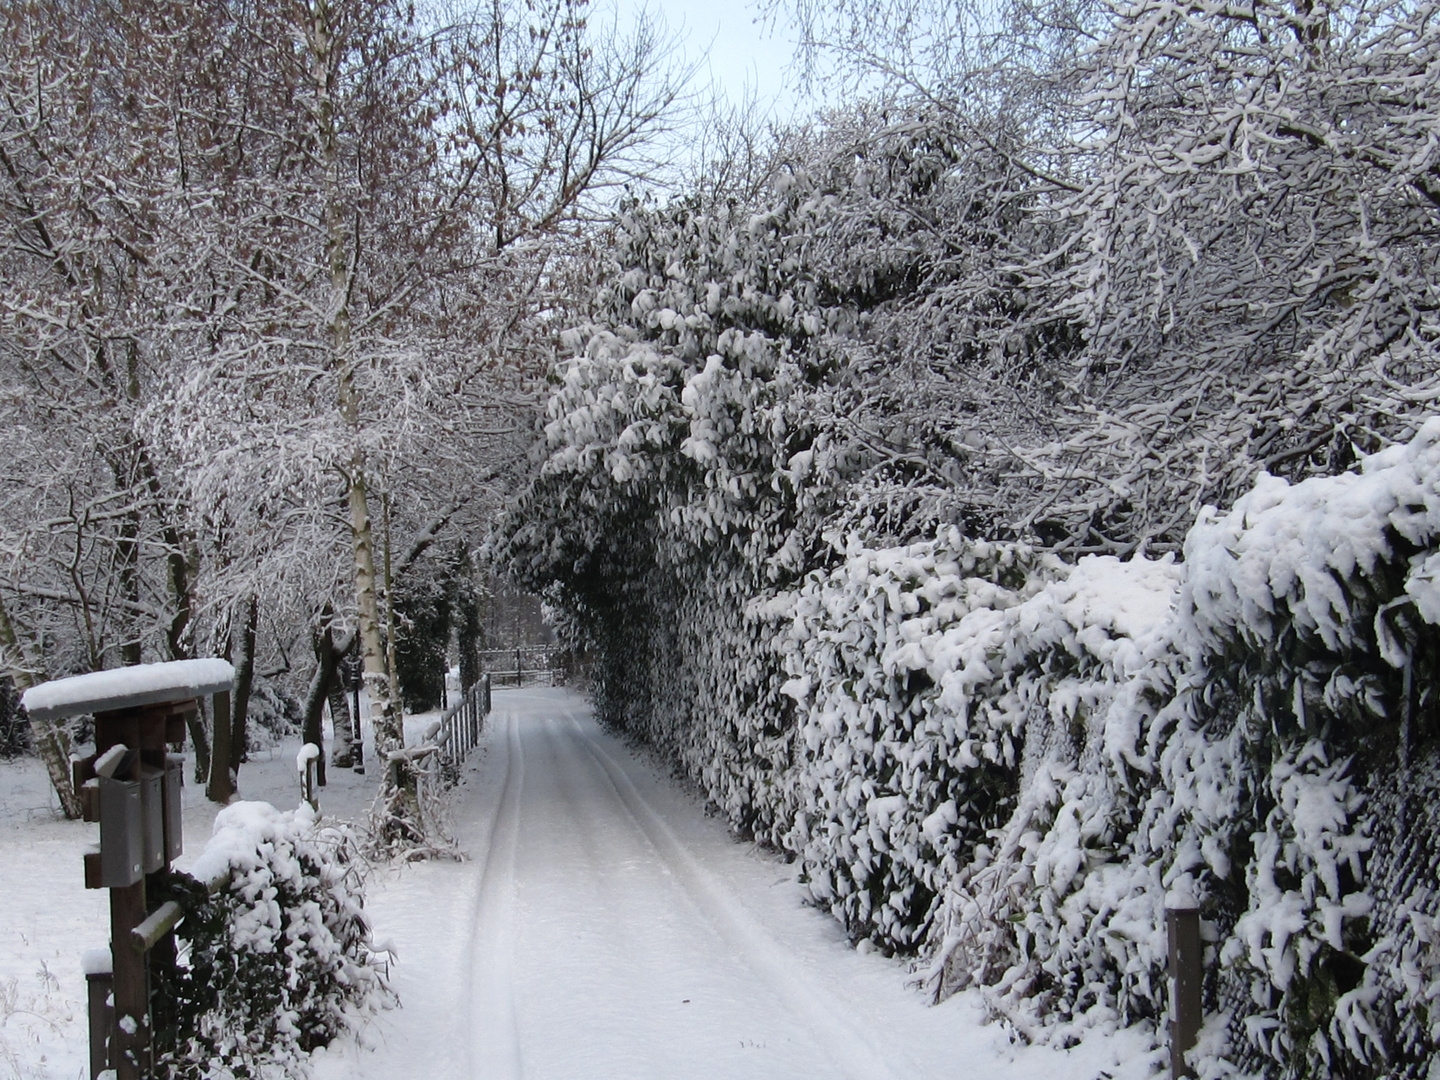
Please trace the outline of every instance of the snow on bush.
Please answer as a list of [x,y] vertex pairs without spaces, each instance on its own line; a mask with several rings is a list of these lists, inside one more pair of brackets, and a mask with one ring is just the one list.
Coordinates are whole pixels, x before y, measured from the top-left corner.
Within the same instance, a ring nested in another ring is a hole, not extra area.
[[165,1069],[171,1077],[294,1077],[308,1074],[307,1055],[394,1002],[379,956],[371,949],[369,926],[363,910],[361,866],[353,840],[343,828],[322,827],[308,806],[284,813],[264,802],[237,802],[216,816],[214,835],[192,870],[197,882],[224,881],[216,895],[207,897],[203,885],[190,889],[192,905],[176,933],[182,947],[174,983],[160,999],[175,1001],[174,1012],[157,1020],[170,1026],[174,1049],[166,1055]]
[[[802,795],[796,823],[785,843],[802,856],[813,894],[858,934],[872,935],[889,948],[912,949],[923,939],[943,881],[958,868],[954,858],[963,838],[975,843],[1013,792],[1004,780],[986,791],[973,779],[988,771],[1007,778],[1017,764],[1016,730],[1004,718],[964,708],[966,681],[986,677],[1006,612],[1021,603],[1029,579],[1025,549],[994,545],[964,546],[953,530],[942,541],[889,550],[869,551],[852,539],[837,570],[812,574],[801,589],[769,602],[765,614],[785,616],[789,624],[779,643],[790,679],[781,689],[801,706],[796,737],[803,747],[796,779]],[[965,640],[953,630],[964,622]]]
[[[1105,760],[1107,738],[1124,737],[1146,699],[1136,678],[1164,654],[1183,569],[1171,559],[1088,557],[1072,567],[1019,546],[966,541],[953,529],[933,542],[877,552],[852,543],[839,570],[813,576],[796,595],[771,606],[788,606],[792,619],[782,650],[802,712],[797,734],[806,747],[798,774],[802,806],[790,844],[804,861],[812,893],[859,935],[908,952],[929,943],[935,977],[946,993],[972,983],[994,987],[1018,1024],[1030,1026],[1022,1013],[1075,1014],[1100,1006],[1133,1019],[1155,1015],[1164,942],[1157,942],[1160,878],[1142,867],[1137,881],[1106,871],[1128,816],[1114,781],[1130,767]],[[1129,932],[1092,938],[1082,908],[1108,904]]]
[[[938,994],[973,985],[1026,1036],[1065,1042],[1081,1026],[1147,1022],[1160,1039],[1167,1013],[1163,901],[1176,888],[1200,898],[1207,942],[1206,1006],[1213,1018],[1200,1054],[1204,1074],[1424,1076],[1440,1030],[1440,897],[1432,884],[1440,821],[1422,817],[1440,789],[1432,714],[1437,673],[1435,576],[1440,545],[1440,420],[1429,421],[1410,442],[1366,459],[1360,472],[1290,484],[1265,475],[1229,512],[1206,509],[1188,535],[1183,560],[1089,556],[1071,564],[1016,544],[972,540],[949,528],[924,543],[878,548],[831,534],[817,570],[787,580],[743,542],[724,493],[703,517],[694,495],[716,491],[710,472],[650,490],[646,546],[626,549],[614,533],[595,536],[627,576],[563,577],[578,626],[596,651],[599,711],[669,752],[740,828],[801,858],[812,895],[857,937],[922,956]],[[607,479],[579,470],[595,504],[619,512]],[[749,524],[791,514],[780,483]]]
[[597,713],[669,754],[738,829],[800,858],[813,896],[858,938],[922,957],[938,994],[973,985],[1026,1036],[1065,1042],[1077,1025],[1166,1022],[1164,900],[1175,889],[1201,901],[1208,955],[1202,1072],[1420,1077],[1436,1050],[1440,755],[1433,720],[1440,671],[1440,421],[1423,422],[1434,405],[1433,248],[1432,149],[1420,151],[1427,97],[1390,94],[1379,75],[1432,86],[1434,21],[1400,4],[1331,12],[1312,27],[1284,5],[1247,9],[1157,2],[1096,9],[1097,37],[1051,133],[1086,131],[1086,144],[1052,159],[1059,189],[1014,171],[1009,119],[898,101],[839,120],[775,162],[769,191],[628,205],[615,226],[615,266],[595,295],[594,325],[568,337],[535,480],[498,528],[497,556],[562,611],[574,644],[592,652]]
[[[891,180],[957,174],[913,138],[922,126],[873,134],[830,171],[783,176],[767,208],[701,204],[629,209],[619,224],[617,271],[596,298],[600,325],[572,333],[549,409],[538,476],[498,528],[497,556],[566,615],[567,632],[594,657],[596,712],[669,754],[739,830],[800,858],[811,894],[857,938],[920,957],[939,995],[974,985],[1024,1035],[1064,1043],[1079,1026],[1145,1023],[1162,1039],[1167,1013],[1163,903],[1173,889],[1201,901],[1207,944],[1206,1008],[1213,1018],[1199,1055],[1202,1072],[1423,1076],[1440,1032],[1433,870],[1440,852],[1440,756],[1432,722],[1440,664],[1440,420],[1385,429],[1403,439],[1348,473],[1293,482],[1263,473],[1227,511],[1150,495],[1149,479],[1109,483],[1089,459],[1078,471],[1109,491],[1026,519],[1037,538],[1069,520],[1068,545],[1112,550],[1104,506],[1171,524],[1129,537],[1185,538],[1181,559],[1088,555],[1068,562],[1018,542],[976,538],[1006,520],[1005,500],[965,502],[1009,481],[982,468],[998,404],[912,370],[937,361],[934,341],[905,350],[884,344],[916,317],[899,284],[929,274],[924,238],[892,229],[895,277],[862,281],[872,250],[836,238],[879,221],[857,170],[891,160]],[[1173,479],[1188,493],[1218,466],[1202,445],[1159,467],[1143,428],[1122,467]],[[1226,454],[1224,493],[1255,474],[1254,447]],[[960,353],[997,344],[972,327],[949,336]],[[1255,417],[1236,405],[1241,443],[1255,442]],[[1179,406],[1145,389],[1146,406],[1169,416]]]
[[[1165,1012],[1163,901],[1176,886],[1199,894],[1210,940],[1209,1006],[1232,1013],[1227,1056],[1249,1068],[1285,1075],[1421,1075],[1435,1049],[1434,1005],[1440,978],[1431,939],[1437,899],[1423,872],[1411,891],[1388,897],[1404,914],[1380,911],[1365,869],[1380,837],[1394,845],[1395,820],[1367,812],[1367,793],[1390,786],[1396,767],[1411,771],[1422,748],[1434,765],[1433,732],[1418,730],[1416,716],[1433,705],[1434,645],[1428,643],[1427,571],[1440,538],[1440,420],[1431,420],[1410,443],[1367,459],[1362,472],[1289,485],[1266,476],[1228,514],[1206,511],[1188,537],[1183,564],[1084,559],[1072,568],[1037,566],[1024,586],[971,611],[957,609],[947,634],[912,631],[925,646],[907,652],[903,616],[855,651],[875,675],[952,649],[940,670],[925,668],[952,734],[934,740],[914,709],[879,708],[906,746],[883,752],[850,722],[851,776],[860,777],[876,762],[924,756],[926,781],[957,784],[941,753],[977,736],[958,787],[969,799],[919,801],[901,783],[852,795],[830,843],[798,848],[810,863],[844,864],[858,851],[866,871],[887,844],[897,862],[928,861],[946,883],[934,926],[932,974],[943,991],[979,983],[997,1009],[1032,1033],[1043,1018],[1062,1039],[1072,1021],[1163,1019]],[[811,646],[797,668],[812,705],[809,724],[839,736],[850,681],[838,696]],[[840,904],[840,914],[869,933],[923,914],[909,905],[910,884],[893,873],[877,903]],[[835,614],[867,610],[867,605],[822,602],[818,619],[800,610],[796,633],[820,642],[836,632]],[[1005,777],[1013,781],[1006,821],[978,831],[965,811],[1006,795]],[[865,591],[890,597],[886,606],[923,614],[924,602],[900,598],[871,572]],[[894,552],[851,552],[845,569],[896,561]],[[926,567],[914,590],[943,588],[946,574]],[[816,698],[807,680],[826,685],[839,710]],[[948,837],[960,837],[958,859],[946,865]],[[836,907],[827,873],[816,892]],[[1007,766],[991,778],[976,766],[986,761]]]

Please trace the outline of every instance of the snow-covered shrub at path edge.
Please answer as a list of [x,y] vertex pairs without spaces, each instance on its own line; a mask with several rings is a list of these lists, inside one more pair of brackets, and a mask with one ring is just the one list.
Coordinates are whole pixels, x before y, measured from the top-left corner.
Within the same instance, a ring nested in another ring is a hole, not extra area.
[[218,894],[195,905],[177,931],[185,947],[174,993],[179,1005],[177,1046],[166,1062],[166,1075],[177,1077],[291,1077],[308,1075],[307,1056],[395,1000],[370,944],[358,853],[346,828],[322,826],[309,806],[283,812],[264,802],[239,802],[226,807],[216,817],[214,834],[191,872],[198,882],[224,879]]
[[[855,933],[901,949],[928,943],[931,976],[944,993],[974,983],[1024,1032],[1064,1040],[1074,1025],[1165,1019],[1164,902],[1173,890],[1199,897],[1206,922],[1208,1031],[1204,1072],[1424,1076],[1440,1033],[1440,902],[1434,880],[1435,818],[1408,821],[1428,834],[1403,836],[1405,800],[1422,804],[1439,779],[1434,734],[1435,624],[1440,621],[1440,420],[1431,420],[1412,442],[1368,459],[1362,472],[1289,484],[1264,475],[1228,514],[1207,510],[1189,534],[1183,562],[1085,557],[1072,567],[1015,546],[966,541],[954,532],[902,549],[871,550],[852,540],[839,569],[813,574],[799,590],[751,606],[755,618],[784,620],[778,645],[799,710],[795,781],[799,811],[786,844],[803,859],[813,894]],[[1385,866],[1389,880],[1377,891],[1371,865]]]

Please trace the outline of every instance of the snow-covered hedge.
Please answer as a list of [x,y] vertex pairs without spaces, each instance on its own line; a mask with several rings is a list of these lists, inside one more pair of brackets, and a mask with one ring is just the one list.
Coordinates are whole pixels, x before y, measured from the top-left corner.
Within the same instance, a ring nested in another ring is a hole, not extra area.
[[1428,806],[1440,781],[1433,717],[1440,529],[1440,420],[1431,420],[1412,442],[1366,460],[1363,472],[1290,484],[1265,476],[1229,513],[1205,512],[1189,535],[1183,562],[1086,558],[1072,566],[952,535],[909,548],[872,551],[852,543],[841,566],[766,606],[790,618],[780,649],[802,712],[796,729],[798,814],[786,844],[804,860],[814,894],[855,932],[901,948],[928,941],[931,973],[942,992],[976,983],[1022,1029],[1062,1035],[1073,1024],[1165,1017],[1163,908],[1171,889],[1199,896],[1209,930],[1209,1073],[1237,1065],[1282,1075],[1424,1075],[1440,1034],[1440,980],[1433,861],[1439,839]]
[[[1163,905],[1172,891],[1200,899],[1208,943],[1204,1071],[1422,1077],[1440,1036],[1440,889],[1440,757],[1433,718],[1440,672],[1440,422],[1409,413],[1374,441],[1347,439],[1337,463],[1398,437],[1354,472],[1290,482],[1264,473],[1229,510],[1192,510],[1216,463],[1208,444],[1159,465],[1141,428],[1121,456],[1130,480],[1109,483],[1097,458],[1078,469],[1108,494],[1039,508],[1008,534],[1006,492],[1004,409],[973,389],[985,370],[1001,383],[1030,376],[1001,359],[1030,355],[1016,336],[1021,297],[979,304],[995,320],[908,347],[906,285],[947,274],[921,237],[885,216],[919,191],[963,193],[975,175],[914,141],[924,124],[860,139],[828,172],[783,176],[767,206],[634,208],[619,221],[617,271],[597,296],[597,326],[572,334],[549,409],[539,474],[499,528],[498,556],[549,600],[595,660],[597,712],[669,754],[739,830],[796,855],[813,896],[857,937],[921,957],[939,994],[974,985],[1022,1032],[1063,1042],[1076,1025],[1148,1022],[1161,1038],[1167,1013]],[[1116,550],[1117,521],[1170,522],[1129,535],[1142,554],[1062,559],[1003,536],[1064,537],[1069,549]],[[1256,473],[1256,419],[1239,408],[1245,450],[1224,451],[1227,494]],[[896,236],[880,260],[846,236]],[[877,200],[867,186],[885,161],[897,188]],[[1188,495],[1159,498],[1149,480],[1166,474]],[[1143,539],[1184,548],[1148,559]],[[1274,466],[1314,471],[1279,452]],[[1042,414],[1046,397],[1017,393]]]
[[[819,569],[785,581],[739,546],[694,535],[698,512],[657,514],[622,587],[590,592],[580,622],[598,653],[597,702],[602,715],[669,752],[739,827],[800,857],[813,895],[858,937],[923,956],[938,993],[974,985],[1023,1032],[1063,1041],[1077,1024],[1152,1022],[1161,1033],[1166,1013],[1164,901],[1174,889],[1199,897],[1207,928],[1205,1073],[1238,1069],[1275,1075],[1423,1076],[1440,1035],[1440,896],[1432,876],[1440,844],[1440,763],[1434,722],[1440,606],[1440,420],[1431,420],[1407,443],[1365,460],[1361,472],[1291,484],[1265,475],[1230,511],[1204,510],[1178,559],[1086,557],[1071,565],[1019,545],[969,540],[952,528],[923,543],[888,549],[834,536]],[[683,540],[708,557],[693,563],[675,554]],[[702,472],[693,490],[715,491]]]
[[[538,476],[498,529],[498,557],[547,598],[595,659],[597,711],[669,754],[738,828],[802,859],[811,893],[857,937],[922,957],[940,994],[974,984],[1020,1029],[1063,1041],[1073,1024],[1165,1021],[1163,907],[1171,890],[1200,898],[1209,946],[1205,1068],[1294,1075],[1421,1076],[1436,1048],[1440,768],[1434,718],[1440,662],[1440,546],[1433,312],[1434,271],[1428,153],[1352,153],[1416,139],[1429,98],[1377,91],[1376,71],[1428,88],[1436,22],[1394,4],[1326,16],[1314,49],[1296,49],[1293,9],[1157,3],[1095,8],[1097,38],[1067,91],[1045,101],[1041,143],[1086,131],[1073,153],[1042,153],[1011,111],[988,117],[979,103],[893,102],[836,121],[778,156],[767,185],[627,207],[614,225],[614,266],[593,295],[595,325],[571,336],[550,405]],[[1253,245],[1295,256],[1255,260]]]
[[[938,897],[1014,809],[1018,793],[1038,780],[1052,754],[1070,755],[1086,740],[1089,717],[1102,714],[1126,676],[1142,665],[1149,640],[1170,610],[1179,575],[1174,561],[1121,563],[1113,558],[1087,558],[1074,568],[1016,545],[968,543],[953,529],[932,542],[876,552],[852,542],[839,569],[813,575],[799,591],[770,602],[769,612],[784,612],[789,623],[779,645],[791,680],[784,689],[802,705],[796,737],[803,748],[796,782],[803,795],[789,846],[805,860],[813,893],[854,929],[898,949],[914,949],[930,931]],[[1069,859],[1080,860],[1095,831],[1094,822],[1078,823]],[[1075,876],[1077,866],[1056,870],[1057,880]]]
[[176,932],[182,946],[181,961],[160,998],[169,1011],[160,1022],[173,1026],[164,1071],[171,1077],[291,1077],[308,1075],[307,1055],[394,1001],[380,959],[371,949],[357,850],[344,829],[322,827],[307,806],[285,813],[264,802],[240,802],[217,814],[214,835],[192,870],[197,882],[224,880],[216,896],[206,898],[203,884],[194,887],[187,915]]

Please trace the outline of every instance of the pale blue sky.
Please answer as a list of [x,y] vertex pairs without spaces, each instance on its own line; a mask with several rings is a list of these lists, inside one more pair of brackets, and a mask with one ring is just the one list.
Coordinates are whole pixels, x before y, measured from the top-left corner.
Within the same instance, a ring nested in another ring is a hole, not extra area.
[[[744,0],[646,0],[643,7],[661,16],[670,30],[683,35],[687,57],[703,61],[697,80],[713,79],[733,102],[739,102],[749,88],[763,106],[773,106],[776,116],[785,117],[796,111],[797,101],[792,79],[787,83],[786,72],[793,64],[795,37],[788,26],[761,25],[759,7]],[[643,6],[637,0],[614,0],[623,16]]]

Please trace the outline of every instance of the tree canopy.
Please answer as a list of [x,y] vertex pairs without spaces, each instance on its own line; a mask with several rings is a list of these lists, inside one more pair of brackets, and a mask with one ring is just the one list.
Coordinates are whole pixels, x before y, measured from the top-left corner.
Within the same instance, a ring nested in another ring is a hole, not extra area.
[[552,347],[548,328],[575,302],[609,192],[644,170],[653,141],[674,122],[685,82],[654,27],[643,22],[629,35],[591,22],[580,0],[426,10],[379,0],[97,5],[30,0],[5,8],[6,55],[0,65],[0,262],[7,284],[0,302],[0,362],[7,469],[0,506],[0,643],[6,668],[22,681],[145,660],[260,649],[260,675],[304,677],[316,622],[359,628],[372,695],[387,716],[393,692],[394,578],[438,572],[433,556],[462,539],[473,545],[522,464]]

